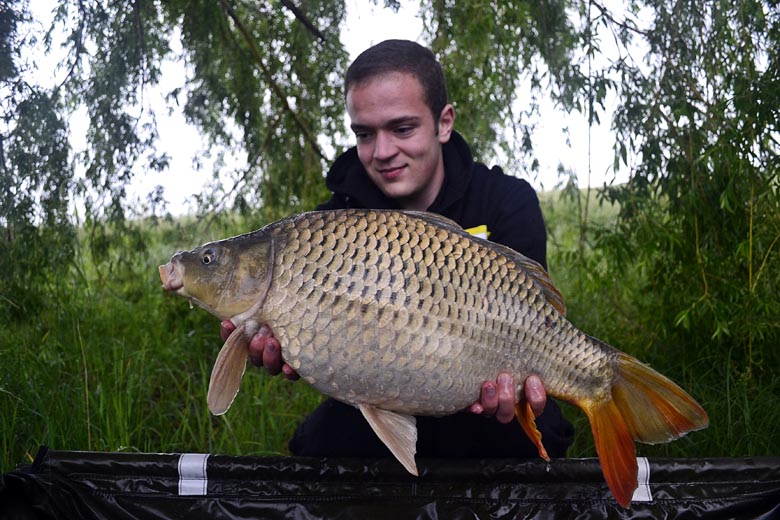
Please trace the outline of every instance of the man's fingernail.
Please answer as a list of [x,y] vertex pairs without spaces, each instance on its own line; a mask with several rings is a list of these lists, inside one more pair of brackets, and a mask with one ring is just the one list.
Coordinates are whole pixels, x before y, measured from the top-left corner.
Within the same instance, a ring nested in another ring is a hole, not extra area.
[[491,385],[486,388],[486,394],[487,396],[492,398],[493,397],[496,395],[496,390],[494,386],[492,385]]
[[510,375],[505,373],[503,373],[499,375],[499,382],[503,385],[507,385],[511,384],[512,379]]
[[265,350],[271,354],[275,354],[276,352],[276,346],[273,342],[269,342],[264,346]]

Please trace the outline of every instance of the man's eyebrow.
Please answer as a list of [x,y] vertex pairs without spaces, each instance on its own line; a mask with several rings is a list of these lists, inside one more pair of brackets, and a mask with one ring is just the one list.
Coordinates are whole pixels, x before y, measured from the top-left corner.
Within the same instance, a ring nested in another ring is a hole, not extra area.
[[[421,118],[418,116],[403,116],[389,120],[381,126],[386,127],[394,127],[401,126],[407,124],[416,124]],[[367,125],[355,124],[351,124],[350,127],[353,131],[364,131],[369,130],[373,127]]]
[[395,127],[396,126],[400,126],[406,124],[412,124],[416,123],[420,120],[419,116],[408,115],[410,116],[403,116],[393,119],[387,122],[387,126]]

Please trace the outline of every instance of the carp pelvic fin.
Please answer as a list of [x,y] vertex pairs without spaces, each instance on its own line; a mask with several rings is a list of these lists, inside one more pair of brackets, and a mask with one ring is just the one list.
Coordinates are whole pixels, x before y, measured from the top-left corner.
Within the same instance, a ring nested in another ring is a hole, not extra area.
[[358,404],[359,409],[379,438],[409,473],[417,477],[418,473],[414,457],[416,452],[417,432],[415,417],[377,408],[367,404]]
[[542,442],[542,436],[535,423],[535,416],[531,407],[527,400],[523,399],[515,406],[515,415],[523,430],[537,448],[541,458],[550,462],[550,458]]
[[231,334],[225,342],[219,353],[212,370],[207,397],[208,408],[213,415],[222,415],[230,408],[239,390],[240,385],[246,366],[248,354],[247,323],[241,323]]
[[679,438],[688,432],[704,428],[709,424],[707,414],[699,404],[675,383],[636,359],[624,353],[618,353],[616,360],[616,372],[610,399],[599,402],[579,403],[589,418],[602,468],[606,481],[619,503],[626,508],[630,505],[633,492],[637,485],[637,466],[634,442],[655,443],[666,442]]

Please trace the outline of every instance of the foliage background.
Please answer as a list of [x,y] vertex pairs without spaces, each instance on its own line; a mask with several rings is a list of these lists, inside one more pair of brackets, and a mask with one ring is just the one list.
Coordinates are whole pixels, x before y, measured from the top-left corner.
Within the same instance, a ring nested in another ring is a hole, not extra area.
[[[242,231],[312,206],[327,196],[321,173],[346,141],[340,81],[348,61],[338,33],[345,19],[343,0],[295,2],[189,1],[110,3],[94,0],[59,2],[51,32],[40,38],[29,29],[32,14],[25,0],[0,3],[0,445],[3,472],[26,459],[41,443],[62,449],[283,453],[295,422],[320,398],[309,389],[251,370],[236,405],[226,417],[210,418],[204,405],[205,386],[218,343],[217,325],[210,318],[160,294],[156,266],[176,250]],[[500,162],[509,171],[532,174],[536,166],[528,116],[543,96],[597,121],[609,95],[619,101],[611,126],[617,137],[615,168],[629,168],[629,182],[580,191],[571,172],[562,171],[560,190],[542,195],[549,232],[551,273],[569,302],[571,320],[583,329],[645,360],[687,388],[709,411],[712,427],[669,445],[641,448],[642,453],[681,456],[741,456],[777,454],[780,385],[778,381],[780,219],[778,142],[780,113],[780,12],[776,1],[632,2],[620,10],[596,1],[480,2],[421,1],[426,39],[444,64],[460,128],[484,162]],[[159,211],[162,194],[153,193],[141,207],[128,200],[127,187],[139,170],[166,171],[170,157],[156,146],[155,115],[144,96],[146,87],[159,82],[162,59],[184,60],[188,74],[169,97],[215,146],[245,152],[248,166],[199,196],[200,214],[178,219]],[[65,31],[65,79],[51,87],[33,83],[30,49],[51,46],[56,31]],[[70,116],[78,109],[89,113],[86,151],[76,154],[70,147]],[[567,410],[580,432],[571,456],[592,456],[589,429],[575,410]],[[532,97],[519,99],[519,84],[530,82]],[[182,53],[172,51],[171,39],[181,38]]]

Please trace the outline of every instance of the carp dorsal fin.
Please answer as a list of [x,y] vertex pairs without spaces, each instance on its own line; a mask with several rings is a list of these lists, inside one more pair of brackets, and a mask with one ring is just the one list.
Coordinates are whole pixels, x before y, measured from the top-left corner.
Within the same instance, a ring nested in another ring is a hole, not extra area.
[[494,242],[486,241],[485,245],[512,259],[517,264],[525,270],[535,280],[542,291],[545,298],[561,315],[565,317],[567,312],[566,305],[563,296],[555,286],[547,272],[541,264],[510,248],[501,244]]
[[418,218],[436,226],[442,227],[449,230],[463,231],[463,228],[455,221],[436,213],[424,211],[404,210],[402,213]]
[[208,388],[207,399],[208,408],[213,415],[222,415],[230,408],[239,390],[240,384],[247,364],[249,340],[255,332],[248,329],[254,329],[252,322],[243,322],[234,330],[225,342],[218,355],[212,370]]
[[382,409],[366,404],[357,404],[359,409],[381,441],[382,441],[410,474],[418,475],[415,459],[417,436],[416,420],[414,416],[406,415]]
[[448,230],[466,234],[474,240],[480,240],[487,247],[491,248],[512,259],[526,271],[535,280],[542,291],[545,298],[562,316],[566,316],[567,311],[565,302],[563,297],[553,283],[546,270],[538,262],[525,256],[511,248],[502,244],[484,239],[476,238],[464,231],[462,227],[454,221],[450,219],[435,213],[422,211],[402,211],[406,214],[423,220],[431,224]]

